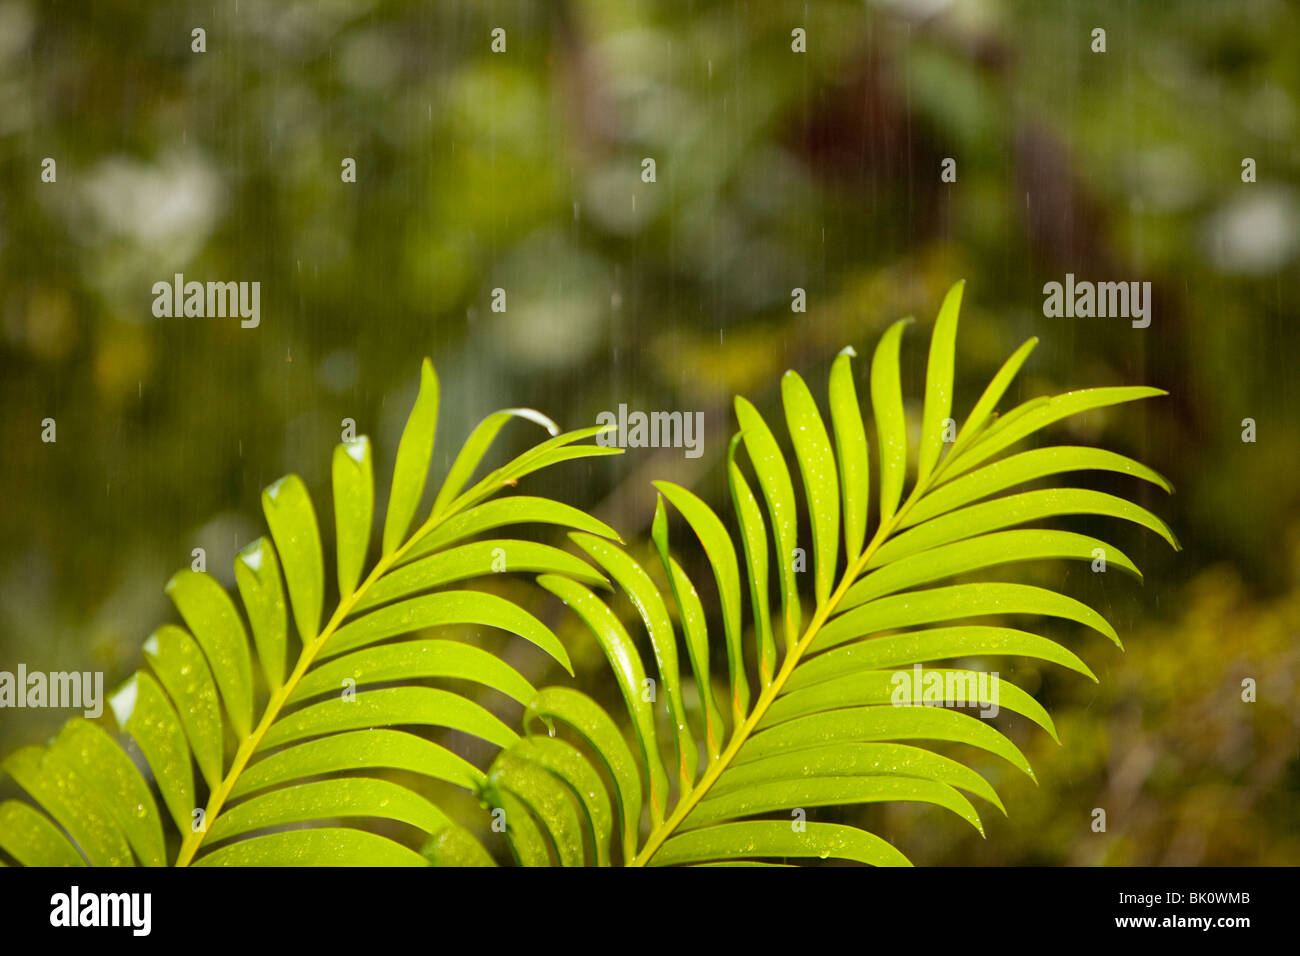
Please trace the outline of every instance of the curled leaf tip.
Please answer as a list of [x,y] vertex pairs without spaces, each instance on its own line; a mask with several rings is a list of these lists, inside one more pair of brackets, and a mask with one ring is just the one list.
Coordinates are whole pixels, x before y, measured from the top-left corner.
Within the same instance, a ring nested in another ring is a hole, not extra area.
[[276,480],[264,488],[263,495],[273,501],[278,496],[285,485],[296,476],[292,474],[287,474]]
[[109,702],[120,730],[124,730],[134,711],[138,692],[138,674],[130,676],[111,697]]
[[529,408],[516,408],[509,411],[516,416],[535,423],[545,428],[552,437],[558,436],[561,432],[557,423],[552,419],[539,411]]
[[347,455],[355,462],[360,463],[365,460],[368,444],[368,437],[361,435],[352,440],[341,443],[340,447],[342,447]]
[[260,570],[264,555],[263,549],[265,542],[265,538],[258,538],[240,550],[235,558],[254,572]]

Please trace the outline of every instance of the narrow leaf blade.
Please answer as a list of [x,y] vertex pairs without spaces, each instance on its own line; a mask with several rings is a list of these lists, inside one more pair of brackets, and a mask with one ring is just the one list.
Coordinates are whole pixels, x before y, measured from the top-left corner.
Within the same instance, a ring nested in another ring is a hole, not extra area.
[[383,554],[388,555],[397,549],[404,541],[424,490],[434,447],[439,403],[439,384],[430,359],[424,358],[421,368],[421,380],[416,400],[404,429],[398,448],[385,520],[382,543]]
[[352,595],[361,579],[370,539],[374,502],[374,485],[370,443],[364,435],[352,441],[338,445],[334,451],[332,469],[335,517],[338,585],[341,599],[346,599]]
[[804,381],[792,370],[782,377],[781,385],[787,423],[804,485],[812,530],[814,558],[814,592],[817,604],[821,605],[828,599],[835,581],[839,545],[840,497],[837,469],[828,434],[813,397]]
[[943,445],[944,423],[951,413],[958,318],[965,284],[963,280],[954,284],[947,293],[941,305],[932,335],[927,369],[926,390],[920,444],[918,452],[918,485],[928,478],[938,461]]
[[851,360],[856,354],[851,348],[847,348],[838,355],[833,364],[829,382],[830,404],[843,503],[846,560],[851,563],[857,559],[863,548],[868,517],[869,483],[869,455],[864,423],[853,379]]
[[881,514],[879,522],[883,525],[893,518],[901,501],[906,475],[907,447],[906,423],[901,386],[900,357],[901,336],[904,328],[913,320],[906,318],[893,323],[882,336],[873,356],[870,389],[880,451]]
[[298,633],[304,645],[313,641],[320,631],[324,594],[324,562],[316,514],[305,485],[297,475],[288,475],[265,489],[262,496],[263,508],[277,552],[282,562],[288,592]]

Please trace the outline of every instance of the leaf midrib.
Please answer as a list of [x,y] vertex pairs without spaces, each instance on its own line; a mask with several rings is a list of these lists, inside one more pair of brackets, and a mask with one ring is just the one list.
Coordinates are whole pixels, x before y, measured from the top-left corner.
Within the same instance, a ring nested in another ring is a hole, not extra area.
[[181,867],[188,865],[201,846],[207,831],[223,808],[240,776],[265,735],[276,720],[288,699],[325,644],[373,584],[383,576],[408,550],[451,516],[464,508],[464,503],[478,488],[465,494],[440,514],[435,512],[404,544],[379,560],[364,581],[347,597],[342,600],[320,633],[304,646],[294,669],[280,689],[271,696],[256,728],[245,737],[237,750],[229,771],[211,795],[204,812],[204,828],[186,835],[174,865]]
[[[846,570],[840,582],[826,602],[817,608],[804,634],[785,659],[775,678],[762,692],[743,724],[735,731],[726,749],[660,825],[656,826],[628,866],[644,867],[690,812],[702,800],[757,726],[831,613],[862,572],[865,565],[952,460],[949,454],[923,483],[918,484],[889,520],[882,523],[857,559]],[[280,689],[272,695],[256,728],[241,742],[226,776],[210,796],[204,812],[204,828],[186,835],[174,865],[187,867],[201,847],[208,828],[220,813],[245,767],[296,687],[320,651],[371,586],[385,574],[412,547],[445,520],[484,495],[482,487],[506,469],[500,469],[456,500],[444,512],[431,514],[423,526],[396,550],[381,558],[359,587],[339,604],[321,632],[304,647],[293,670]]]
[[763,690],[747,718],[733,734],[729,744],[690,791],[681,798],[671,814],[649,834],[646,841],[628,865],[636,867],[644,867],[691,811],[704,797],[748,739],[771,705],[830,615],[848,590],[861,574],[866,564],[912,507],[930,488],[952,458],[950,453],[924,482],[917,484],[901,507],[887,521],[880,524],[868,545],[846,570],[839,584],[827,600],[817,608],[805,632],[787,655],[774,679]]

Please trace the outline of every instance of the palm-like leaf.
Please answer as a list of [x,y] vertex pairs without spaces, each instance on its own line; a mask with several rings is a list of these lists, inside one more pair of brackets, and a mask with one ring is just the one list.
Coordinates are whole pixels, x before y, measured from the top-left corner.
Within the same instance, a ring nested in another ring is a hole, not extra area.
[[[490,415],[471,435],[455,460],[426,521],[411,533],[430,467],[438,408],[438,382],[426,359],[418,397],[400,441],[379,555],[364,579],[375,502],[369,442],[364,437],[337,447],[333,461],[338,606],[325,620],[326,567],[315,510],[302,480],[291,474],[267,488],[262,499],[270,534],[239,552],[234,572],[253,643],[234,600],[208,574],[182,570],[166,586],[186,626],[164,625],[145,644],[147,664],[112,699],[116,719],[143,754],[165,809],[181,836],[176,864],[424,864],[425,857],[390,839],[346,824],[268,832],[294,823],[379,818],[410,824],[430,835],[427,854],[440,862],[491,863],[487,852],[422,794],[379,777],[384,770],[405,770],[463,787],[485,798],[497,785],[477,767],[438,743],[391,727],[424,725],[461,731],[507,749],[522,742],[509,726],[466,696],[419,684],[425,678],[454,678],[489,687],[527,705],[537,691],[512,665],[472,645],[444,639],[404,639],[427,628],[464,624],[495,627],[534,643],[571,671],[568,655],[549,628],[519,605],[492,593],[458,588],[457,583],[496,571],[529,572],[605,586],[607,582],[585,562],[557,548],[496,534],[499,528],[538,521],[617,539],[615,531],[579,511],[546,498],[494,495],[530,473],[564,461],[619,451],[581,443],[599,428],[563,434],[537,412],[515,408]],[[140,769],[112,737],[91,720],[75,719],[48,746],[21,748],[2,765],[48,815],[17,799],[0,805],[0,846],[23,864],[161,865],[167,862],[164,817]],[[500,429],[514,416],[545,424],[554,436],[465,489]],[[566,744],[533,742],[524,748],[536,765],[564,766],[587,783]],[[291,621],[299,656],[290,669]],[[467,541],[491,530],[491,539]]]
[[[1094,676],[1076,655],[1046,635],[968,619],[1017,615],[1071,619],[1120,642],[1112,627],[1090,607],[1054,591],[1011,582],[941,583],[951,577],[1039,558],[1091,559],[1100,547],[1111,565],[1139,574],[1127,555],[1090,536],[1024,525],[1059,515],[1103,515],[1136,522],[1178,545],[1161,519],[1125,499],[1074,487],[1000,494],[1037,479],[1083,470],[1120,472],[1169,488],[1163,477],[1129,458],[1096,448],[1054,446],[998,457],[1020,440],[1069,415],[1163,393],[1151,388],[1102,388],[1031,400],[998,417],[995,410],[1036,341],[1025,342],[996,375],[945,452],[944,425],[951,411],[960,282],[944,299],[932,337],[915,482],[905,498],[909,453],[898,356],[905,319],[886,330],[871,364],[870,393],[877,438],[877,522],[868,539],[871,481],[867,435],[847,348],[833,363],[829,386],[830,429],[805,383],[792,371],[781,382],[782,404],[808,520],[801,529],[795,480],[771,426],[741,397],[725,467],[741,549],[716,513],[687,488],[662,481],[652,527],[654,574],[624,549],[614,529],[559,501],[497,492],[541,467],[618,450],[583,443],[598,427],[553,437],[465,489],[499,431],[513,416],[551,424],[535,412],[513,409],[492,414],[465,440],[424,522],[412,533],[436,438],[438,386],[429,362],[399,447],[378,559],[365,574],[374,508],[370,448],[364,439],[337,447],[333,460],[338,606],[325,619],[326,565],[313,506],[302,480],[290,475],[265,490],[263,501],[269,532],[236,558],[236,581],[253,640],[233,599],[208,575],[182,571],[167,586],[186,626],[165,625],[145,643],[147,664],[114,699],[115,716],[143,755],[165,809],[181,834],[178,864],[493,864],[487,849],[423,795],[383,778],[385,770],[409,771],[465,788],[503,820],[507,844],[520,864],[774,865],[773,860],[834,857],[878,865],[907,864],[900,850],[859,827],[790,820],[791,809],[908,800],[945,807],[983,832],[971,795],[1004,809],[985,777],[930,745],[967,744],[1033,774],[1020,749],[990,724],[955,709],[892,706],[896,670],[920,664],[953,681],[974,682],[977,673],[941,662],[1003,655],[1035,658]],[[2,764],[42,809],[15,799],[0,805],[0,847],[24,864],[164,864],[169,856],[154,791],[126,751],[95,723],[77,718],[49,746],[20,749]],[[535,688],[511,665],[470,643],[411,635],[448,625],[490,625],[531,641],[572,672],[563,644],[541,621],[511,600],[456,584],[500,570],[531,572],[582,619],[604,653],[626,706],[622,722],[574,687]],[[698,541],[718,596],[713,616],[669,545],[670,508]],[[455,678],[492,688],[524,705],[523,736],[466,696],[422,685],[425,678]],[[394,726],[450,727],[500,748],[486,771],[437,743]],[[590,563],[551,546],[499,536],[498,529],[522,523],[561,525]],[[648,668],[624,622],[594,590],[612,583],[632,600],[653,652]],[[422,854],[359,826],[365,817],[398,821],[428,833]],[[1000,682],[1000,703],[1056,735],[1050,716],[1028,693]],[[800,594],[801,545],[812,549],[810,594]],[[710,647],[722,641],[727,675],[710,673]],[[672,608],[687,651],[682,663]]]
[[[1101,388],[1027,402],[998,418],[994,411],[1036,341],[1025,342],[994,378],[945,452],[944,425],[951,412],[957,319],[963,285],[958,283],[942,303],[931,342],[916,477],[905,499],[908,447],[898,356],[905,319],[886,331],[872,361],[870,393],[878,439],[878,521],[868,541],[869,450],[847,349],[835,360],[830,377],[830,432],[807,385],[792,371],[780,383],[785,417],[807,509],[807,530],[799,528],[794,477],[771,429],[751,403],[737,398],[738,433],[729,447],[727,473],[740,534],[740,554],[719,517],[690,490],[662,481],[653,532],[669,598],[619,545],[576,532],[572,537],[633,601],[650,636],[674,738],[664,747],[640,690],[645,669],[630,638],[602,600],[581,584],[543,575],[541,584],[566,600],[598,637],[628,705],[636,747],[628,748],[595,702],[566,691],[544,689],[528,716],[566,722],[586,738],[615,782],[624,859],[632,865],[751,863],[794,857],[834,857],[874,864],[907,864],[901,852],[874,834],[849,826],[791,821],[791,810],[884,801],[913,801],[944,806],[983,832],[971,795],[1003,808],[988,780],[965,764],[930,749],[932,742],[962,744],[991,753],[1033,775],[1021,751],[993,725],[955,709],[893,706],[896,670],[917,664],[966,683],[979,675],[940,662],[1004,655],[1038,658],[1093,677],[1078,656],[1048,637],[1000,625],[961,623],[989,615],[1055,617],[1079,622],[1120,643],[1111,625],[1085,604],[1050,590],[1009,582],[941,584],[947,578],[1041,557],[1092,560],[1100,547],[1110,564],[1140,577],[1130,558],[1091,536],[1021,526],[1057,515],[1104,515],[1136,522],[1178,545],[1161,519],[1125,499],[1083,489],[1057,488],[992,497],[1034,479],[1088,469],[1125,473],[1171,489],[1159,475],[1131,459],[1095,448],[1056,446],[993,459],[1021,439],[1068,415],[1164,393],[1152,388]],[[715,702],[704,611],[696,588],[668,547],[667,505],[678,512],[703,549],[715,583],[728,666],[725,697]],[[685,695],[672,630],[662,610],[671,599],[678,610],[703,715],[705,761],[701,764],[681,703]],[[1028,693],[1000,681],[1000,704],[1056,734],[1050,716]],[[800,544],[811,545],[811,606],[802,605],[795,559]],[[748,596],[756,685],[747,676],[742,580]],[[661,751],[672,751],[677,784],[671,806]],[[779,616],[770,611],[769,569],[774,567]],[[757,481],[757,496],[739,463],[742,448]],[[540,818],[560,856],[564,835]],[[641,803],[649,806],[649,834],[639,833]]]

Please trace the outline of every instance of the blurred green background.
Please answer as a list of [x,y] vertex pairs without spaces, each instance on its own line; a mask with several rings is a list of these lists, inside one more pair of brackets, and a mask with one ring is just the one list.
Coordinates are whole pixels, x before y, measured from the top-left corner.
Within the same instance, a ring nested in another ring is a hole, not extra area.
[[[905,387],[920,395],[929,325],[947,285],[966,277],[956,409],[963,414],[1006,355],[1031,334],[1043,340],[1007,401],[1088,385],[1151,384],[1171,396],[1057,426],[1053,437],[1134,454],[1171,478],[1178,494],[1083,475],[1078,483],[1127,493],[1168,520],[1184,544],[1182,554],[1128,528],[1085,527],[1124,548],[1146,572],[1145,585],[1075,565],[1013,571],[1091,601],[1118,626],[1128,652],[1081,633],[1068,638],[1102,682],[1023,663],[1002,669],[1054,709],[1064,748],[1010,716],[1000,720],[1033,761],[1040,785],[983,761],[1012,816],[990,818],[987,842],[941,810],[908,805],[869,809],[864,818],[919,863],[1300,863],[1300,442],[1297,426],[1297,259],[1300,254],[1300,6],[1278,0],[1160,3],[905,0],[784,4],[607,0],[404,2],[254,0],[217,4],[0,0],[0,395],[8,438],[0,455],[0,669],[103,670],[111,687],[139,666],[141,641],[171,615],[161,585],[203,546],[209,570],[229,584],[234,551],[261,533],[259,490],[287,470],[302,474],[327,513],[329,455],[346,417],[374,439],[381,489],[427,353],[443,379],[437,475],[475,420],[501,406],[532,405],[572,429],[617,406],[705,412],[705,456],[654,449],[567,467],[529,487],[594,509],[630,537],[644,533],[653,509],[651,477],[687,482],[729,514],[718,465],[732,430],[730,398],[740,391],[773,412],[779,373],[796,367],[820,396],[833,354],[849,343],[865,358],[889,321],[918,315],[905,347]],[[1152,282],[1153,323],[1043,317],[1042,286],[1070,272],[1082,279]],[[178,272],[193,280],[261,281],[261,326],[242,330],[237,319],[153,317],[151,285]],[[0,713],[0,754],[46,737],[67,712]],[[600,653],[590,641],[576,656],[597,676]],[[1091,832],[1093,807],[1107,809],[1107,833]],[[1258,702],[1240,701],[1245,677],[1258,681]],[[57,420],[57,443],[40,441],[44,418]],[[57,182],[41,182],[43,158],[57,160]],[[806,289],[807,312],[791,312],[793,288]],[[506,30],[506,52],[491,52],[490,31]],[[946,157],[956,159],[957,182],[939,181]],[[792,52],[792,29],[806,30],[807,53]],[[206,30],[206,53],[191,52],[193,28]],[[507,311],[491,311],[492,289],[506,289]],[[1258,441],[1242,442],[1242,419],[1257,422]],[[356,159],[356,184],[340,181],[347,157]],[[1245,157],[1256,161],[1257,183],[1242,183]],[[1106,30],[1106,53],[1090,51],[1096,27]],[[640,179],[645,157],[656,160],[656,182]]]

